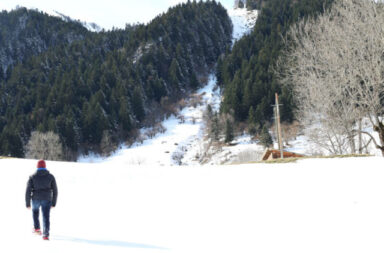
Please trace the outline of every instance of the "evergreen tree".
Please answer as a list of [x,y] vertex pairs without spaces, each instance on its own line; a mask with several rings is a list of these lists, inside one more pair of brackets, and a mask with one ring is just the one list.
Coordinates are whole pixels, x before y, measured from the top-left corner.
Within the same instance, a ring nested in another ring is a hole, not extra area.
[[223,69],[224,69],[223,65],[223,61],[222,56],[219,56],[217,63],[216,72],[215,72],[217,80],[217,82],[220,86],[223,82]]
[[91,144],[92,144],[96,145],[100,143],[102,136],[104,130],[107,129],[107,120],[105,116],[104,112],[101,106],[98,102],[91,102],[90,106],[88,106],[85,116],[85,119],[83,125],[83,129],[85,140],[86,140]]
[[179,64],[176,58],[173,58],[172,62],[169,68],[169,80],[172,86],[173,87],[177,89],[179,88],[179,80],[181,77],[180,71]]
[[264,125],[261,131],[260,138],[259,137],[260,142],[264,147],[269,148],[273,143],[272,138],[269,132],[267,127]]
[[234,138],[234,133],[233,124],[230,119],[228,119],[226,120],[225,129],[225,143],[230,143]]
[[137,87],[136,87],[133,93],[132,100],[132,108],[135,115],[138,121],[140,122],[144,119],[145,115],[145,112],[142,98],[142,94],[139,88]]
[[22,142],[20,136],[13,131],[6,129],[5,128],[0,136],[0,150],[3,155],[14,157],[23,157],[24,155],[24,151]]
[[199,87],[199,82],[195,73],[192,73],[190,79],[190,87],[193,89],[195,89]]
[[130,118],[128,105],[127,101],[123,98],[122,98],[120,103],[119,114],[119,118],[122,129],[124,132],[128,132],[131,130],[132,126],[131,120]]
[[255,111],[253,107],[251,107],[249,111],[248,122],[248,124],[249,134],[253,136],[257,134],[258,130],[258,124],[256,119],[256,115]]
[[252,105],[249,110],[248,119],[248,124],[250,125],[254,125],[256,122],[255,113],[255,111]]
[[220,131],[221,131],[220,127],[219,118],[217,113],[216,112],[213,116],[211,124],[211,133],[213,137],[213,140],[218,141],[220,140]]

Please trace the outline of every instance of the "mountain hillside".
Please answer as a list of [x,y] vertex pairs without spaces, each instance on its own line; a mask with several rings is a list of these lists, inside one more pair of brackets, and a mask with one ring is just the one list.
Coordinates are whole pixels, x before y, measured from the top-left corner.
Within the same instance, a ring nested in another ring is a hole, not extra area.
[[[237,146],[229,146],[218,150],[215,145],[211,145],[211,141],[207,136],[210,132],[210,124],[208,119],[207,108],[210,107],[214,113],[219,110],[221,99],[221,92],[217,84],[215,74],[211,72],[207,85],[189,95],[183,100],[186,106],[178,111],[177,115],[170,117],[160,123],[163,129],[160,133],[155,131],[156,127],[152,127],[141,129],[140,134],[143,138],[131,145],[121,145],[111,156],[107,157],[100,156],[93,154],[79,157],[78,162],[97,162],[123,160],[126,165],[145,165],[158,166],[183,165],[218,164],[234,162],[236,156],[245,149],[255,155],[251,156],[257,160],[260,152],[260,145],[245,144],[240,148]],[[245,9],[236,8],[228,10],[233,26],[233,32],[232,39],[233,43],[252,30],[257,17],[257,11],[248,11]],[[147,156],[148,152],[154,155]]]
[[166,13],[157,17],[147,25],[128,26],[125,30],[116,30],[108,32],[92,33],[85,38],[66,45],[60,45],[15,66],[0,87],[0,154],[22,157],[25,153],[25,146],[33,131],[46,132],[51,131],[58,134],[66,152],[72,159],[80,152],[93,151],[102,152],[102,140],[110,146],[135,136],[135,129],[148,125],[152,125],[161,120],[164,114],[172,113],[172,105],[186,94],[199,86],[208,72],[214,69],[217,58],[231,45],[232,25],[225,9],[219,3],[209,1],[205,2],[190,2],[173,7]]
[[44,14],[36,10],[29,10],[25,8],[19,8],[11,12],[3,11],[0,14],[0,79],[3,78],[6,71],[9,67],[21,62],[26,59],[44,52],[53,47],[61,45],[66,45],[85,38],[89,32],[81,24],[74,22],[66,22],[61,19]]

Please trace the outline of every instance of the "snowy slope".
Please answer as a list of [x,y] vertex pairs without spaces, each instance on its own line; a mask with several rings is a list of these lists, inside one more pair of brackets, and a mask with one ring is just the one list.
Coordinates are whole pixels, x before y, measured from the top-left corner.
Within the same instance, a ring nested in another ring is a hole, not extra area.
[[228,10],[228,13],[232,21],[233,25],[233,43],[238,40],[242,37],[250,32],[256,23],[258,12],[257,10],[249,11],[245,8],[235,8],[237,9],[232,9]]
[[101,32],[102,30],[102,28],[100,26],[93,22],[88,22],[77,20],[72,19],[72,18],[57,11],[53,10],[51,11],[47,11],[46,13],[52,16],[58,17],[67,22],[78,22],[87,29],[92,32]]
[[[167,130],[164,134],[159,134],[152,139],[148,139],[142,143],[137,143],[130,147],[123,146],[114,154],[108,158],[96,157],[93,155],[79,158],[78,162],[107,162],[109,161],[121,163],[127,165],[147,165],[164,166],[177,165],[177,162],[172,158],[178,154],[185,155],[185,153],[193,154],[196,148],[196,141],[199,141],[202,136],[204,126],[202,118],[204,110],[206,109],[207,104],[211,104],[214,109],[218,110],[220,99],[219,89],[215,89],[216,83],[216,79],[211,75],[207,85],[196,92],[195,96],[202,97],[202,103],[194,107],[192,103],[193,97],[187,101],[190,103],[179,114],[184,118],[184,122],[173,116],[161,123]],[[141,129],[143,134],[148,129]]]
[[101,27],[93,22],[88,22],[74,19],[58,11],[50,9],[46,9],[42,10],[38,8],[32,7],[30,8],[33,9],[37,11],[41,11],[46,14],[51,16],[59,18],[66,22],[76,22],[80,24],[90,31],[93,32],[100,32],[104,29]]
[[149,252],[203,252],[255,252],[270,253],[293,252],[297,253],[384,252],[384,222],[384,210],[383,157],[305,160],[290,164],[259,164],[235,166],[175,167],[141,166],[130,166],[111,161],[101,164],[47,162],[48,169],[56,176],[59,189],[58,205],[51,213],[51,241],[47,242],[32,233],[32,213],[24,207],[24,193],[28,176],[35,171],[36,161],[17,159],[0,159],[0,190],[3,204],[0,213],[2,218],[0,252]]

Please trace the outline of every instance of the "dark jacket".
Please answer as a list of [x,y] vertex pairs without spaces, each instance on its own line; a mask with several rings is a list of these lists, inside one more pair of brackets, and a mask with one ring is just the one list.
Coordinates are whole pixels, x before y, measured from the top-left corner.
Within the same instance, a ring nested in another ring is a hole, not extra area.
[[57,197],[58,193],[56,182],[54,176],[50,174],[48,170],[39,170],[30,177],[27,184],[26,195],[26,206],[29,207],[31,206],[31,197],[33,201],[34,200],[47,200],[52,201],[52,206],[56,206]]

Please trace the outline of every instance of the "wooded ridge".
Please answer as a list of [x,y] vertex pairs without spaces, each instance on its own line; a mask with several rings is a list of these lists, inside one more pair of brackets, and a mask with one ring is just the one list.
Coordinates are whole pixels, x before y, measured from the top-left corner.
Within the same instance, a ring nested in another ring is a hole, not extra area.
[[[1,18],[17,21],[3,21],[16,25],[16,30],[24,31],[20,26],[29,23],[30,15],[37,20],[44,20],[44,24],[32,22],[31,31],[22,33],[27,45],[38,33],[43,38],[48,35],[38,30],[53,26],[64,26],[58,37],[62,43],[47,43],[48,50],[35,51],[22,58],[12,57],[6,75],[1,77],[0,92],[0,154],[20,157],[24,156],[24,148],[33,131],[47,132],[52,131],[59,135],[67,154],[67,159],[74,159],[78,153],[90,151],[100,152],[100,144],[104,136],[116,144],[133,136],[134,130],[148,124],[152,124],[165,113],[167,106],[199,86],[199,79],[213,68],[218,58],[231,45],[232,25],[224,7],[214,1],[198,2],[193,1],[170,8],[167,13],[158,16],[147,25],[127,25],[126,29],[95,33],[89,32],[73,23],[69,25],[45,14],[25,9],[2,14]],[[8,45],[10,36],[2,36],[1,44]],[[15,52],[22,52],[21,47]]]

